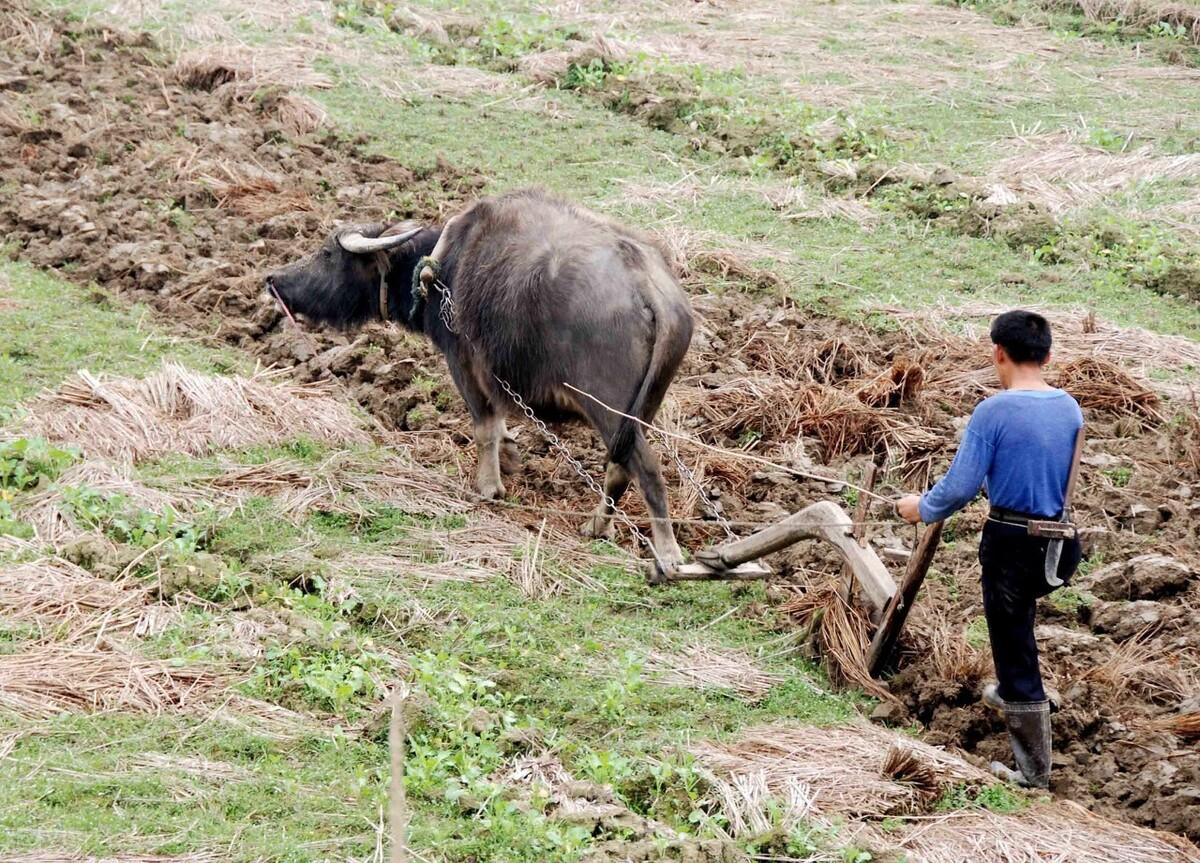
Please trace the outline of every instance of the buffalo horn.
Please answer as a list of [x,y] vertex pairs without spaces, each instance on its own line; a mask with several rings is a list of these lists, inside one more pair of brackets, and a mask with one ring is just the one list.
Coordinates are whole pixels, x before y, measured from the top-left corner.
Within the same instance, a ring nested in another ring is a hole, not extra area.
[[399,234],[374,238],[365,237],[361,232],[355,231],[348,232],[339,236],[338,241],[340,245],[345,251],[358,254],[387,250],[399,246],[420,232],[422,228],[418,227]]

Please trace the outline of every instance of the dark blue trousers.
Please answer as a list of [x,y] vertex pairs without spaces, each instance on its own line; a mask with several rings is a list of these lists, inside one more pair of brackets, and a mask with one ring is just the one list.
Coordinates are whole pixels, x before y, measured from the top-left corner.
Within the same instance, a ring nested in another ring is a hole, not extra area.
[[[1040,670],[1034,630],[1037,599],[1051,592],[1044,575],[1048,539],[1029,536],[1023,526],[1003,524],[989,520],[983,531],[979,552],[982,574],[982,596],[1000,697],[1009,702],[1038,702],[1046,699]],[[1057,576],[1066,583],[1076,570],[1081,556],[1079,540],[1064,540]]]

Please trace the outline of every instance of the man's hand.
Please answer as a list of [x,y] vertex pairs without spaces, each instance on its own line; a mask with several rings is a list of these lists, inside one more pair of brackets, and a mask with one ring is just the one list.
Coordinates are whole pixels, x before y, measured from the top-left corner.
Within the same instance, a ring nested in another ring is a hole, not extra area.
[[913,494],[900,498],[896,503],[896,510],[901,517],[910,524],[916,524],[920,522],[921,518],[919,508],[920,496]]

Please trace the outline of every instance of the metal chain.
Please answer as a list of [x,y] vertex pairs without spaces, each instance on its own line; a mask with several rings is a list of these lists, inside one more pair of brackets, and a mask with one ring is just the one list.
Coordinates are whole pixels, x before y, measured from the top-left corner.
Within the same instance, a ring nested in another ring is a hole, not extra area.
[[661,569],[665,567],[652,542],[633,521],[630,517],[591,475],[580,461],[574,457],[570,450],[554,432],[537,416],[533,410],[513,388],[508,382],[498,376],[493,375],[496,381],[551,447],[568,463],[587,485],[621,521],[639,541],[648,548]]
[[[552,448],[559,453],[585,482],[629,529],[637,539],[647,546],[661,567],[662,563],[652,542],[606,492],[602,486],[590,475],[582,463],[574,457],[566,446],[533,411],[507,381],[494,375],[496,381]],[[449,287],[438,278],[435,283],[441,291],[440,314],[442,321],[451,333],[457,333],[455,326],[456,310]]]
[[719,524],[729,540],[739,539],[732,528],[731,523],[721,510],[719,504],[713,500],[694,473],[683,459],[677,446],[668,440],[666,445],[673,458],[680,477],[690,483],[700,496],[707,510]]

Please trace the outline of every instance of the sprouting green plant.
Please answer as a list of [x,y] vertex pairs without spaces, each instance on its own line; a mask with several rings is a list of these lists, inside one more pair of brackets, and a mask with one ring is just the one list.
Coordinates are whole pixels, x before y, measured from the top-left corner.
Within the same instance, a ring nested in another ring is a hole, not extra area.
[[1128,138],[1124,135],[1102,127],[1090,129],[1089,141],[1092,145],[1112,152],[1120,152],[1125,149]]
[[937,812],[949,812],[967,809],[985,809],[998,814],[1010,814],[1027,808],[1029,804],[1028,800],[1008,786],[1000,783],[979,787],[965,782],[949,787],[939,799],[934,807]]
[[989,633],[986,618],[981,615],[974,617],[967,627],[964,635],[965,639],[970,646],[977,649],[985,648],[989,643]]
[[199,550],[203,544],[205,530],[184,519],[169,505],[159,512],[133,506],[127,497],[119,494],[110,495],[86,486],[75,487],[67,486],[59,490],[78,521],[87,528],[101,532],[116,542],[147,548],[160,547],[166,554],[189,555]]
[[1182,24],[1176,24],[1166,20],[1162,20],[1153,24],[1148,28],[1148,32],[1153,36],[1163,38],[1183,40],[1188,38],[1189,34],[1188,28]]
[[54,446],[41,438],[19,438],[0,445],[0,488],[21,491],[51,482],[79,458],[79,450]]
[[293,645],[286,647],[269,649],[259,669],[257,683],[273,690],[298,685],[306,700],[322,708],[339,713],[346,713],[357,701],[374,698],[380,689],[375,679],[385,666],[383,659],[376,654],[366,651],[358,651],[352,654],[336,649],[314,649],[305,645]]
[[613,72],[613,68],[601,58],[593,58],[590,62],[583,64],[573,63],[569,65],[566,71],[558,82],[558,88],[566,90],[580,90],[584,91],[601,89],[605,84],[609,76]]
[[1126,488],[1132,480],[1133,472],[1131,468],[1125,466],[1106,469],[1102,472],[1110,481],[1115,488]]
[[606,683],[600,690],[598,707],[600,715],[609,722],[616,722],[640,702],[641,694],[646,684],[643,675],[644,659],[632,651],[627,651],[623,656],[615,678]]
[[24,539],[31,538],[34,534],[32,528],[17,518],[10,501],[6,496],[10,492],[0,488],[0,535],[13,536]]
[[1090,606],[1092,601],[1090,597],[1076,589],[1068,586],[1055,591],[1049,595],[1048,600],[1057,610],[1067,614],[1075,614],[1080,609]]

